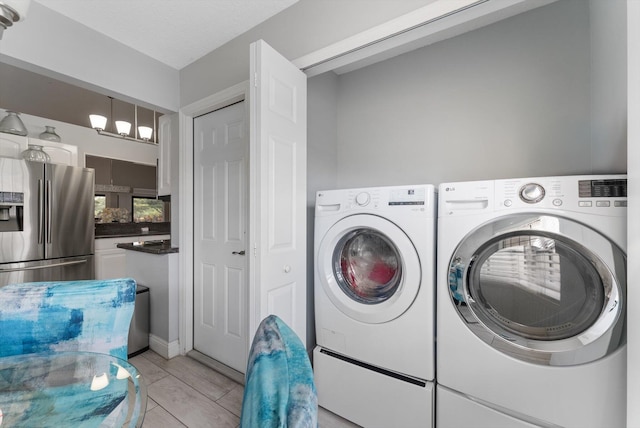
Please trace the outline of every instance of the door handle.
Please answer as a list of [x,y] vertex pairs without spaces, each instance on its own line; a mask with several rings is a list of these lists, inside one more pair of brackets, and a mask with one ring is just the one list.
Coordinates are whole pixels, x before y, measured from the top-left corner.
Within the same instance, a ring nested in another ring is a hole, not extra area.
[[52,268],[64,266],[69,266],[87,263],[86,259],[82,260],[73,261],[56,263],[52,264],[24,267],[10,268],[4,268],[0,269],[0,272],[4,273],[9,272],[16,272],[34,270],[39,270]]
[[245,250],[240,250],[242,251],[237,252],[239,251],[233,251],[232,254],[237,255],[245,255]]
[[52,184],[51,180],[47,180],[46,194],[47,202],[47,210],[46,214],[47,218],[47,244],[51,244],[52,240],[52,202],[53,198],[52,191]]
[[38,244],[43,243],[44,235],[44,216],[45,218],[44,209],[45,206],[44,201],[44,187],[43,180],[39,179],[38,182],[38,240]]

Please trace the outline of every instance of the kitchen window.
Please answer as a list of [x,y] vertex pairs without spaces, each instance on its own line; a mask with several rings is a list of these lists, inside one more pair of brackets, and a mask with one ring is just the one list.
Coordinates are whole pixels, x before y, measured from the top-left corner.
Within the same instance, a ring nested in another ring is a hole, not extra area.
[[146,197],[133,197],[133,222],[165,222],[165,202],[154,198]]
[[104,195],[95,195],[94,212],[94,218],[100,218],[102,212],[106,206],[106,196]]

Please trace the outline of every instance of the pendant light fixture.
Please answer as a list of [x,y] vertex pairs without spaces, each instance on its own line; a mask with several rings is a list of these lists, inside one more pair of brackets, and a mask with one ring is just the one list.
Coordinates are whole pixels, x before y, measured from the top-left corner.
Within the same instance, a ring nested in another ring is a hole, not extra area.
[[[144,143],[155,144],[152,138],[155,129],[156,119],[156,112],[152,110],[153,116],[153,122],[152,127],[142,125],[138,126],[138,106],[134,104],[133,109],[134,115],[133,119],[134,123],[134,131],[137,135],[130,136],[132,126],[131,122],[123,120],[115,120],[114,122],[117,133],[110,132],[106,131],[107,128],[108,118],[102,115],[94,114],[89,115],[91,126],[101,135]],[[113,120],[113,97],[108,97],[110,101],[110,119]]]
[[16,22],[24,20],[26,17],[28,9],[30,5],[30,0],[2,0],[0,3],[0,39],[2,39],[2,35],[4,30],[12,26]]

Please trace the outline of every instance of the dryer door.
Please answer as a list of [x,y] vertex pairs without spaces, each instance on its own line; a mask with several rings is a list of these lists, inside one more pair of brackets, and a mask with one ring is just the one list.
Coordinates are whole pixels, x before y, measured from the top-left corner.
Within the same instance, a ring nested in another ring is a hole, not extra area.
[[622,250],[595,230],[569,219],[552,216],[529,214],[518,214],[499,218],[479,227],[466,236],[456,249],[449,265],[449,291],[454,305],[467,326],[480,338],[493,347],[516,358],[541,364],[565,366],[579,364],[599,359],[618,349],[625,342],[624,323],[625,319],[626,257]]
[[412,304],[420,288],[421,268],[417,252],[409,237],[395,224],[379,216],[359,214],[343,218],[329,229],[320,243],[316,263],[320,278],[321,285],[333,304],[346,315],[356,320],[368,323],[383,323],[394,319],[406,311]]

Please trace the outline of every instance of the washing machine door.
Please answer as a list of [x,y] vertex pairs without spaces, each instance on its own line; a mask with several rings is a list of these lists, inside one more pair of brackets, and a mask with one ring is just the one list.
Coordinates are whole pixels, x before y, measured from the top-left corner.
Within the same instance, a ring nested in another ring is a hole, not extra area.
[[467,327],[488,344],[498,350],[521,360],[548,365],[569,366],[597,360],[616,350],[625,343],[626,256],[620,248],[598,232],[580,223],[563,217],[529,214],[518,214],[499,218],[480,227],[468,234],[457,247],[449,263],[449,290],[452,302]]
[[346,217],[338,221],[326,232],[319,246],[316,263],[322,288],[334,305],[346,315],[356,320],[367,323],[382,323],[395,319],[407,310],[415,299],[420,287],[421,275],[421,268],[417,251],[408,236],[396,225],[390,221],[375,215],[358,214]]

